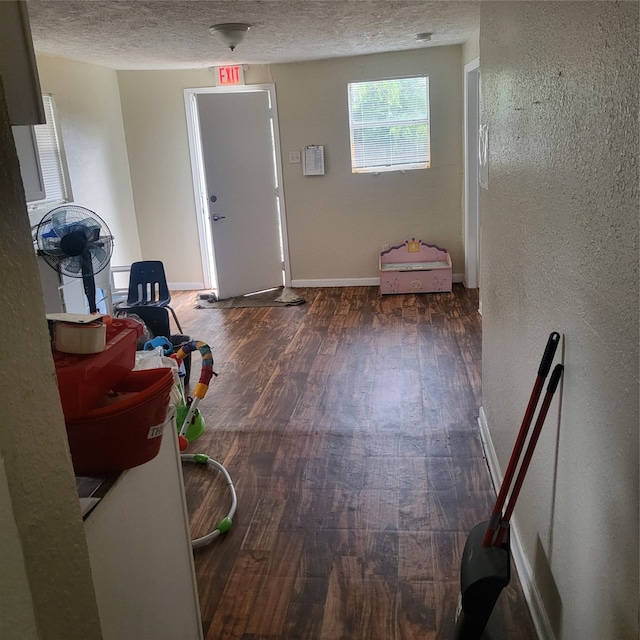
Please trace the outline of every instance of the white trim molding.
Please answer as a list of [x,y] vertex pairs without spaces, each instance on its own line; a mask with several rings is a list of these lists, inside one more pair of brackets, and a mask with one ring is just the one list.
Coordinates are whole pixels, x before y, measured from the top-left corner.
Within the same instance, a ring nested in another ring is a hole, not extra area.
[[[322,287],[374,286],[379,286],[380,282],[379,276],[370,278],[347,278],[325,279],[295,279],[291,281],[291,287],[309,288]],[[452,282],[458,283],[463,282],[463,274],[452,274]]]
[[465,260],[465,270],[464,281],[466,286],[470,288],[478,288],[480,284],[480,238],[479,207],[478,163],[479,89],[480,59],[477,58],[464,66],[464,93],[463,97],[464,103],[464,234]]
[[326,279],[296,279],[292,280],[291,285],[293,287],[311,288],[318,287],[339,287],[362,286],[379,286],[379,280],[378,276],[373,278],[348,278]]
[[172,282],[167,284],[170,291],[187,290],[202,290],[206,288],[203,282]]
[[[540,640],[555,640],[554,635],[539,592],[535,580],[531,565],[524,552],[516,523],[512,521],[510,526],[511,553],[523,590],[524,596],[529,608],[537,635]],[[491,478],[496,494],[499,492],[503,477],[490,433],[483,407],[481,407],[478,422],[480,435]]]
[[[309,288],[326,287],[370,286],[379,286],[379,277],[371,278],[348,278],[326,279],[299,279],[291,281],[291,287]],[[170,290],[203,290],[208,288],[204,282],[172,282],[168,284]],[[463,282],[463,274],[453,274],[452,281],[456,283]]]

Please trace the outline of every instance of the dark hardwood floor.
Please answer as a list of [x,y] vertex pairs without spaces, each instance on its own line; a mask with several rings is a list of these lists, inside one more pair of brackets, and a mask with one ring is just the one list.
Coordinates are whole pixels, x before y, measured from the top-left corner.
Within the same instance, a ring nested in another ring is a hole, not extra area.
[[[232,531],[194,553],[205,639],[378,640],[425,639],[452,640],[459,593],[459,563],[469,529],[487,518],[495,497],[483,454],[476,421],[481,400],[481,327],[477,293],[454,284],[454,293],[380,296],[377,287],[296,289],[308,302],[298,307],[195,310],[195,292],[175,292],[172,301],[186,334],[211,344],[217,373],[201,408],[208,424],[205,433],[188,451],[205,453],[224,464],[235,481],[239,504]],[[228,512],[229,496],[225,483],[207,468],[183,466],[193,535],[204,535]],[[486,636],[499,640],[537,638],[514,570],[512,584],[501,595]],[[194,358],[192,378],[199,376],[199,358]]]

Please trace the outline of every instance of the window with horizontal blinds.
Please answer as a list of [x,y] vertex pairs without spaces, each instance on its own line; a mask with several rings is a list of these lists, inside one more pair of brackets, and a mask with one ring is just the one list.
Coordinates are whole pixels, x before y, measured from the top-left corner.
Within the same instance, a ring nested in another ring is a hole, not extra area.
[[51,95],[43,95],[43,101],[46,118],[46,124],[36,125],[34,127],[45,192],[45,199],[29,202],[32,207],[65,203],[71,201],[71,192],[65,178],[64,158],[61,138],[56,118],[55,106]]
[[375,81],[348,83],[348,91],[352,173],[376,173],[386,171],[420,169],[430,167],[429,81],[427,77],[414,77]]

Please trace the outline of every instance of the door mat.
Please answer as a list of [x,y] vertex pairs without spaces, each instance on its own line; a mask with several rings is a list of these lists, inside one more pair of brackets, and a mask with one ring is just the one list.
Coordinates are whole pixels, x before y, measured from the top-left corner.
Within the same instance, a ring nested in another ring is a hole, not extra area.
[[210,293],[200,293],[197,295],[195,308],[204,309],[220,309],[235,308],[293,306],[304,304],[305,300],[301,297],[292,289],[288,287],[280,287],[270,291],[218,300],[214,294]]

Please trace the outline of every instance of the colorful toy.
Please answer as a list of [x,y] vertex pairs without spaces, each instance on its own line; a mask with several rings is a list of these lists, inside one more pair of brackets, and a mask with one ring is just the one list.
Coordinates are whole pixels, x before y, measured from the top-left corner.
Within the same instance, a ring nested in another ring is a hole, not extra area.
[[165,337],[159,336],[147,341],[144,345],[144,351],[151,351],[158,347],[162,347],[164,355],[167,356],[171,355],[173,351],[173,344]]
[[[177,410],[177,422],[179,445],[182,452],[204,432],[205,424],[203,417],[198,409],[199,402],[205,397],[212,377],[217,374],[213,371],[213,359],[210,347],[206,343],[199,341],[190,341],[181,346],[175,356],[179,364],[192,352],[199,351],[202,359],[202,366],[200,378],[193,392],[193,398],[183,399]],[[237,498],[233,482],[228,472],[222,465],[205,454],[194,454],[180,453],[181,461],[192,461],[198,464],[206,465],[222,473],[230,490],[231,498],[231,507],[226,517],[219,521],[213,531],[201,537],[192,540],[192,547],[197,548],[207,544],[220,535],[229,531],[232,525],[232,519],[235,514],[237,506]]]
[[214,374],[213,369],[213,359],[210,347],[206,343],[199,341],[189,341],[181,346],[176,355],[176,359],[180,365],[182,361],[189,354],[197,350],[200,352],[202,360],[202,366],[200,378],[194,390],[192,399],[188,403],[188,410],[181,420],[179,410],[178,415],[179,443],[180,450],[184,451],[190,443],[202,434],[204,427],[202,422],[202,429],[191,429],[192,420],[195,415],[199,416],[197,409],[199,403],[206,395],[210,381]]

